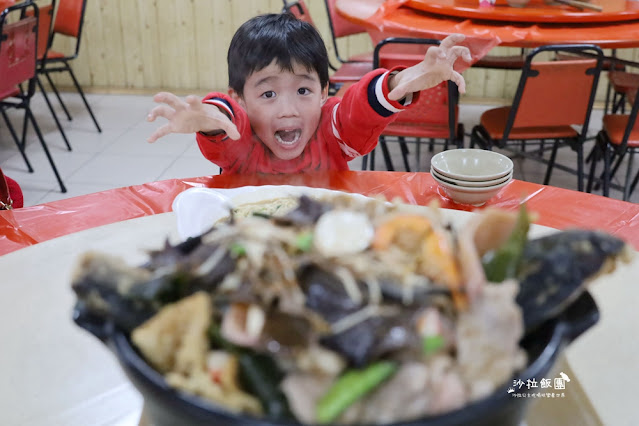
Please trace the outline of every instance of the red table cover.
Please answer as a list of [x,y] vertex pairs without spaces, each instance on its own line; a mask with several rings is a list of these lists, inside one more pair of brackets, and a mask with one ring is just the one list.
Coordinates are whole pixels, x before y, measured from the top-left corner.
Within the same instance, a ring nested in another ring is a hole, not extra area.
[[[471,206],[459,205],[443,197],[437,185],[428,173],[382,172],[348,171],[297,175],[223,175],[161,181],[140,185],[120,188],[15,210],[0,212],[0,255],[34,244],[78,231],[129,219],[171,211],[172,200],[181,192],[195,186],[227,188],[252,185],[296,185],[334,189],[371,195],[382,194],[388,199],[399,197],[411,204],[427,205],[435,199],[445,208],[472,211],[478,209]],[[515,211],[522,202],[526,202],[530,210],[538,214],[538,224],[559,229],[574,227],[604,230],[627,241],[639,250],[639,205],[589,194],[522,181],[514,180],[479,210],[489,206]]]
[[[522,22],[513,23],[475,19],[429,13],[408,6],[409,0],[388,0],[382,4],[372,16],[363,16],[374,7],[365,4],[371,0],[339,0],[337,6],[339,13],[351,21],[367,28],[374,44],[387,37],[420,37],[441,39],[452,33],[460,33],[467,36],[467,44],[474,58],[482,58],[493,46],[535,47],[548,44],[569,43],[592,43],[604,48],[624,48],[639,47],[639,20],[622,22],[572,23],[552,23]],[[381,0],[375,0],[376,5]]]

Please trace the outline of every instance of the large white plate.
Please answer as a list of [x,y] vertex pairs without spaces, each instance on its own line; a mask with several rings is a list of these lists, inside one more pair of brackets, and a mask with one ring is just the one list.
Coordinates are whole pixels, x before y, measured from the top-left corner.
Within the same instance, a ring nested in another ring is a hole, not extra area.
[[[266,201],[285,197],[305,195],[318,198],[346,194],[345,192],[312,187],[280,185],[282,186],[266,185],[264,186],[250,186],[226,189],[208,188],[191,188],[182,192],[175,198],[172,207],[176,215],[178,235],[184,239],[202,234],[221,218],[228,216],[230,208],[243,204]],[[463,211],[447,209],[441,209],[444,219],[450,221],[456,228],[464,224],[474,213]],[[530,237],[537,237],[556,231],[551,228],[533,224],[530,231]],[[405,205],[406,210],[419,210],[427,208],[423,206]],[[369,198],[360,194],[347,193],[352,197],[363,200]]]
[[[0,257],[0,269],[3,275],[0,303],[0,397],[1,405],[0,424],[28,426],[61,425],[69,426],[102,425],[136,425],[142,405],[142,399],[122,373],[115,358],[101,342],[72,323],[71,314],[75,298],[70,288],[71,275],[79,255],[88,250],[97,250],[121,256],[130,264],[140,264],[146,257],[145,250],[161,247],[167,237],[173,242],[179,241],[175,213],[165,213],[106,225],[47,241]],[[567,397],[572,396],[570,386],[579,382],[604,424],[635,424],[637,411],[634,394],[627,390],[627,384],[639,382],[639,338],[639,320],[636,302],[639,298],[639,286],[635,285],[639,270],[639,264],[635,262],[595,282],[592,291],[603,315],[600,323],[568,348],[566,359],[575,376],[566,391]],[[250,202],[274,198],[279,194],[297,194],[301,191],[322,196],[330,191],[297,187],[247,187],[215,191],[233,202]],[[443,209],[444,216],[457,226],[472,217],[473,213]],[[549,228],[532,226],[531,235],[554,231]],[[542,423],[549,424],[555,418],[543,416]]]

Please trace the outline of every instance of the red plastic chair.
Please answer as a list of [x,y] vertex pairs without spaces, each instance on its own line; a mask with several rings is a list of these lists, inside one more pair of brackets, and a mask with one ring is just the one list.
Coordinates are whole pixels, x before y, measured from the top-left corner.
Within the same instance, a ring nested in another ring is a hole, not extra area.
[[[412,108],[398,113],[396,120],[388,125],[381,136],[379,144],[384,158],[387,170],[393,171],[394,167],[387,147],[388,137],[396,137],[401,149],[405,170],[411,170],[408,158],[409,152],[406,137],[415,138],[416,157],[415,155],[416,170],[419,170],[422,139],[428,139],[430,151],[437,140],[443,140],[444,150],[453,144],[460,149],[463,145],[464,129],[463,124],[458,123],[458,93],[457,86],[452,82],[443,82],[437,86],[420,92],[419,97]],[[439,45],[441,41],[434,39],[400,38],[388,38],[379,42],[374,51],[374,66],[389,69],[398,66],[411,66],[417,62],[414,55],[403,56],[395,53],[397,46],[418,48],[421,52],[418,57],[423,58],[426,49],[431,46]],[[370,170],[374,170],[375,150],[371,154]],[[363,156],[362,169],[366,171],[368,156]],[[394,52],[383,54],[382,50]]]
[[[474,127],[471,133],[471,148],[477,144],[486,149],[490,149],[494,146],[513,151],[518,155],[548,164],[544,184],[548,184],[554,167],[576,174],[578,178],[578,190],[583,191],[583,145],[585,140],[603,60],[603,51],[596,45],[550,45],[535,49],[527,57],[512,106],[495,108],[485,111],[480,118],[480,124]],[[544,52],[565,53],[588,53],[595,58],[559,61],[535,61],[535,56]],[[577,152],[576,171],[573,165],[568,166],[555,163],[557,151],[560,146],[569,146]],[[517,142],[519,146],[536,145],[537,149],[535,153],[511,149],[509,142]],[[543,155],[546,150],[544,143],[547,140],[554,140],[550,156],[547,160]],[[575,130],[574,126],[580,126],[580,131]]]
[[[50,45],[50,39],[53,27],[53,18],[56,2],[52,0],[50,4],[39,7],[39,18],[38,33],[37,56],[38,62],[40,65]],[[71,151],[71,146],[59,120],[55,113],[44,88],[39,78],[37,80],[37,84],[54,119],[56,125],[69,151]]]
[[[628,101],[628,94],[635,92],[639,89],[639,74],[633,72],[629,72],[625,70],[616,70],[609,73],[609,81],[612,88],[613,97],[611,103],[611,112],[614,114],[620,111],[623,115],[625,113],[626,104]],[[608,102],[606,102],[606,108],[605,113],[607,113]]]
[[[625,79],[622,75],[630,74],[625,72],[626,67],[623,62],[617,59],[616,54],[616,49],[612,49],[611,56],[605,56],[602,65],[602,71],[608,72],[608,82],[606,91],[606,95],[604,103],[604,115],[608,113],[609,107],[614,114],[620,108],[625,112],[625,94],[627,90],[624,86]],[[579,59],[578,56],[571,54],[559,54],[555,56],[555,60],[572,60]],[[635,87],[639,86],[639,79],[637,79]],[[614,82],[619,78],[619,82]],[[622,95],[624,99],[620,99]]]
[[[62,192],[67,192],[65,187],[30,107],[30,101],[35,91],[36,79],[36,64],[39,10],[36,4],[29,0],[7,8],[0,15],[0,112],[30,172],[34,172],[25,152],[25,147],[28,121],[32,124],[41,145],[57,179]],[[6,112],[10,108],[24,110],[25,114],[23,121],[21,138],[19,138]],[[26,91],[22,88],[24,82],[27,86]]]
[[[50,73],[57,72],[67,72],[71,78],[76,89],[80,95],[84,104],[88,111],[98,131],[101,132],[101,128],[71,67],[70,62],[78,57],[86,7],[86,0],[60,0],[56,14],[51,35],[48,46],[48,49],[44,56],[39,62],[39,66],[38,73],[44,75],[55,94],[68,119],[73,119],[61,98],[58,90],[50,77]],[[76,39],[74,52],[68,54],[55,51],[51,49],[56,33]],[[48,101],[47,102],[53,115],[56,116],[55,112]]]
[[339,52],[337,39],[344,37],[363,33],[367,32],[365,28],[350,22],[337,13],[336,4],[336,0],[324,0],[326,8],[332,39],[335,55],[339,62],[343,63],[361,62],[372,63],[373,59],[373,52],[368,52],[352,56],[346,59],[341,56]]
[[471,67],[480,68],[511,70],[521,70],[525,64],[526,55],[523,48],[520,55],[487,55],[475,62]]
[[[615,185],[616,189],[621,189],[623,194],[623,200],[627,202],[639,181],[639,170],[632,180],[634,154],[639,153],[639,124],[636,119],[639,111],[639,98],[636,91],[627,94],[632,105],[630,114],[604,114],[602,130],[598,134],[590,170],[587,191],[591,192],[596,168],[597,160],[603,157],[604,169],[601,178],[603,185],[603,196],[609,196],[609,188],[613,186],[611,180],[621,164],[623,159],[627,157],[627,167],[624,185],[620,188]],[[611,171],[610,165],[616,158],[616,162]]]
[[[373,69],[371,60],[362,62],[349,62],[341,63],[337,66],[329,62],[329,67],[335,71],[329,78],[329,93],[334,94],[343,84],[356,82]],[[284,6],[283,10],[292,14],[297,18],[316,26],[304,1],[300,0],[292,2],[288,2],[287,0],[283,0]]]

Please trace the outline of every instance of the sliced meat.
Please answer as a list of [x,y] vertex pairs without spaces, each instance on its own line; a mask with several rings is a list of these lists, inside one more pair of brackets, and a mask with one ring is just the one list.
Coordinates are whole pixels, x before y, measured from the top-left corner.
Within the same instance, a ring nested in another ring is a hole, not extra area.
[[513,371],[517,371],[525,365],[525,354],[519,346],[519,341],[523,335],[523,326],[521,308],[513,302],[520,287],[515,281],[509,281],[499,284],[492,284],[485,286],[483,294],[468,310],[460,315],[457,330],[457,357],[463,379],[470,387],[471,400],[479,399],[487,395],[509,380]]

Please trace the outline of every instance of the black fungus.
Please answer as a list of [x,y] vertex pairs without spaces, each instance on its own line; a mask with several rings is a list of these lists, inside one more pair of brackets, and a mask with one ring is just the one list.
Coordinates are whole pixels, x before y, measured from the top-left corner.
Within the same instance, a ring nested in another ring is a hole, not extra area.
[[597,231],[575,230],[568,230],[527,242],[524,250],[522,266],[518,277],[520,281],[520,290],[516,299],[522,309],[526,331],[533,329],[545,321],[557,316],[585,290],[585,283],[600,270],[606,260],[620,254],[626,244],[618,238]]

